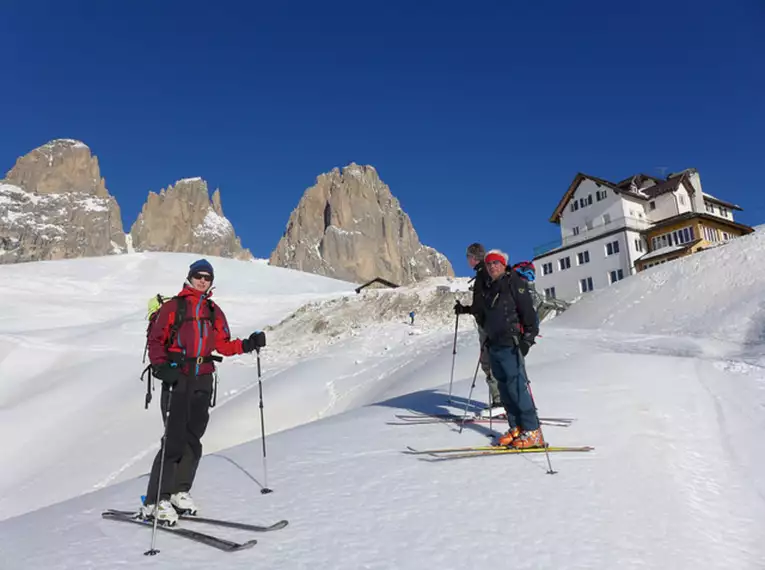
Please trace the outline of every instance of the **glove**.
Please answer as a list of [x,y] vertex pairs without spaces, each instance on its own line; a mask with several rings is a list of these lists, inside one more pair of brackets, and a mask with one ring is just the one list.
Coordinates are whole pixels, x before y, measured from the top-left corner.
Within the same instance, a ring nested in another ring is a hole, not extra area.
[[153,374],[154,376],[162,381],[168,387],[173,386],[177,383],[180,377],[180,368],[176,362],[166,362],[161,364],[152,366]]
[[529,353],[530,348],[535,342],[533,337],[529,335],[524,335],[519,342],[519,348],[521,352],[524,357]]
[[466,306],[461,304],[459,300],[455,302],[454,309],[455,314],[469,314],[471,311],[471,306]]
[[266,337],[264,332],[260,331],[256,331],[251,334],[248,338],[242,340],[242,348],[243,352],[248,353],[266,346]]

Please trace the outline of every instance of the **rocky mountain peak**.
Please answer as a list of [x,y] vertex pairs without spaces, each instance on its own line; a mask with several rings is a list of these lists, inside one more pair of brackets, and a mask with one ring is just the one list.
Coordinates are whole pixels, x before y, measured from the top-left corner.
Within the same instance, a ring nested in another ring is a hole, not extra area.
[[137,220],[133,225],[130,232],[133,246],[136,251],[159,251],[192,252],[204,255],[211,255],[241,259],[252,259],[252,254],[246,249],[242,248],[240,239],[236,236],[232,225],[223,213],[220,192],[217,188],[210,199],[207,183],[200,177],[182,179],[157,193],[151,192]]
[[37,148],[18,159],[15,165],[7,174],[7,181],[28,191],[40,194],[47,194],[73,192],[92,195],[104,198],[109,197],[104,180],[100,175],[98,159],[92,155],[89,147],[81,141],[70,139],[56,139]]
[[4,180],[0,180],[0,263],[6,263],[94,256],[122,253],[127,250],[119,206],[114,198],[109,195],[99,169],[98,160],[84,143],[70,139],[57,139],[44,144],[18,159]]
[[307,189],[289,218],[286,230],[270,258],[271,264],[329,276],[354,282],[361,282],[380,277],[401,285],[436,276],[453,276],[454,272],[448,259],[434,249],[421,244],[409,217],[373,167],[352,162],[341,169],[335,168],[317,178],[315,185]]

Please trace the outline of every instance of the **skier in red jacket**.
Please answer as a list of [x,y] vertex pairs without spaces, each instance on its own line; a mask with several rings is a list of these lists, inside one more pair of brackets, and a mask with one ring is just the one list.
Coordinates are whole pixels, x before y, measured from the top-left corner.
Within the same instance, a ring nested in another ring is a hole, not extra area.
[[[178,521],[178,512],[196,514],[197,508],[189,494],[202,453],[201,439],[207,427],[213,388],[213,351],[228,356],[251,352],[266,345],[265,334],[258,330],[245,339],[231,339],[226,317],[221,309],[210,300],[214,273],[212,265],[204,258],[191,264],[184,286],[176,298],[163,304],[148,336],[148,352],[154,376],[163,382],[161,406],[166,428],[162,481],[159,480],[163,449],[157,453],[152,468],[145,499],[140,514],[145,520],[155,517],[164,524],[173,525]],[[174,328],[179,303],[186,303],[182,322]]]

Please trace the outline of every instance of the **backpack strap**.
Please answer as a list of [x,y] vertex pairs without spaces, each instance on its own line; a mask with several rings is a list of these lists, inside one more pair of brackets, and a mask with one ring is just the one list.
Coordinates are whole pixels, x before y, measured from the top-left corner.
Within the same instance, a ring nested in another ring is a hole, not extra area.
[[187,303],[184,297],[176,296],[172,298],[176,302],[175,311],[175,317],[170,329],[170,333],[166,342],[167,347],[171,346],[177,338],[178,332],[182,324],[186,317]]

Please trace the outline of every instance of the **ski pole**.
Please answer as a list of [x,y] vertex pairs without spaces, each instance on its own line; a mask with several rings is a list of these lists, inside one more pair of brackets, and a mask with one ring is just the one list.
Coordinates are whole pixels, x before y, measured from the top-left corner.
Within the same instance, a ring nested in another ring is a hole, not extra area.
[[259,400],[260,416],[262,440],[263,469],[264,471],[264,485],[261,490],[261,494],[265,494],[273,492],[267,485],[267,458],[266,451],[264,419],[264,410],[261,373],[260,348],[256,348],[257,360],[257,369],[259,389]]
[[160,467],[157,485],[157,493],[155,505],[155,509],[150,549],[143,554],[152,557],[161,551],[155,548],[156,538],[156,533],[158,522],[157,510],[159,509],[159,504],[161,496],[162,484],[166,451],[166,445],[170,414],[173,390],[173,385],[168,386],[169,396],[167,402],[167,407],[166,411],[163,415],[164,429],[161,443],[160,462]]
[[455,322],[455,328],[453,344],[453,354],[450,379],[448,403],[451,403],[452,389],[454,374],[456,355],[456,349],[458,330],[459,314],[457,312]]
[[537,408],[531,387],[525,367],[525,359],[522,354],[519,347],[517,347],[519,360],[519,364],[523,369],[524,374],[526,378],[527,389],[531,398],[540,432],[548,464],[548,468],[547,474],[553,474],[558,473],[552,469],[547,442],[544,436]]
[[459,433],[461,434],[463,429],[465,420],[467,415],[467,410],[470,403],[471,403],[472,393],[476,383],[478,372],[480,365],[480,353],[479,355],[479,359],[477,363],[471,387],[469,393],[468,398],[466,402],[463,417],[460,423]]

